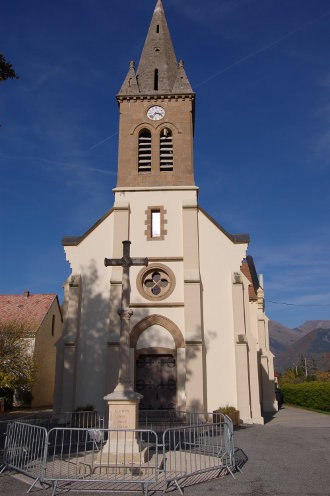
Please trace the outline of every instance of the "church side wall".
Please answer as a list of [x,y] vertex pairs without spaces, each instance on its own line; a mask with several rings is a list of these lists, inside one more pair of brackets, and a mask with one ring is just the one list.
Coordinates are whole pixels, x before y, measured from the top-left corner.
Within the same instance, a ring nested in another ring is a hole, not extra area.
[[109,296],[110,288],[110,271],[104,265],[104,258],[113,256],[113,215],[111,214],[76,247],[65,246],[66,255],[71,267],[72,274],[81,274],[81,301],[80,334],[75,350],[75,360],[76,368],[75,383],[76,387],[74,408],[91,405],[102,412],[105,408],[104,396],[107,392],[106,389],[107,379],[106,375],[108,354],[109,316],[110,310]]
[[245,301],[246,302],[245,309],[247,327],[246,332],[248,347],[249,374],[250,382],[250,394],[252,422],[255,423],[259,423],[263,424],[263,419],[261,415],[261,392],[260,359],[260,347],[258,339],[258,328],[257,307],[257,303],[253,301],[249,301],[249,294],[248,289],[250,282],[243,274],[242,276],[244,281]]
[[235,245],[199,210],[199,228],[200,266],[202,286],[203,311],[204,319],[203,324],[206,353],[207,407],[209,412],[220,406],[231,405],[237,408],[236,364],[233,314],[232,285],[232,272],[239,272],[241,263],[246,254],[247,244]]

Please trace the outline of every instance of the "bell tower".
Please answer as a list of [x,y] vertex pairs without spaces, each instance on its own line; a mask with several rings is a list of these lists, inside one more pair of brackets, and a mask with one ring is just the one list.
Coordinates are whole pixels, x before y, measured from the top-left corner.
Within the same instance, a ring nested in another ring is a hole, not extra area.
[[158,0],[153,15],[137,70],[133,61],[130,62],[129,71],[117,96],[120,114],[117,188],[153,187],[194,186],[193,151],[194,111],[195,96],[185,71],[183,61],[177,62],[161,0]]

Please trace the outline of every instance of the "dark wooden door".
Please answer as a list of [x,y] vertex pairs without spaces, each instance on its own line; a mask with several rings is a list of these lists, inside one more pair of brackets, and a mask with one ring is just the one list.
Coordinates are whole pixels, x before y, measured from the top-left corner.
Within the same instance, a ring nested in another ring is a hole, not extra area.
[[176,406],[176,359],[171,355],[140,355],[136,362],[136,391],[144,396],[139,405],[141,409],[151,409],[155,410],[162,409],[174,409]]

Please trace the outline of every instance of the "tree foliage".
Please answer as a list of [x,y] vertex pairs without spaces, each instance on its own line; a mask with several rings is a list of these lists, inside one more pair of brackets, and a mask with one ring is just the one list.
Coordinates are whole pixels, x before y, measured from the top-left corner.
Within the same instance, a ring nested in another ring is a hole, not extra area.
[[8,79],[18,79],[19,77],[16,73],[11,63],[7,61],[2,53],[0,53],[0,82],[4,81]]
[[330,377],[326,373],[322,374],[322,371],[318,369],[316,360],[312,356],[308,357],[301,355],[299,360],[293,367],[289,367],[284,373],[279,375],[279,385],[281,386],[284,384],[299,384],[305,382],[317,381],[322,380],[320,381],[326,382],[328,377]]
[[33,339],[26,325],[14,321],[10,323],[0,324],[0,388],[5,388],[18,389],[24,391],[30,390],[33,381],[35,368],[34,365],[33,355],[31,347]]
[[318,382],[314,381],[312,382],[306,382],[299,384],[284,384],[281,388],[284,403],[320,410],[328,412],[330,411],[330,382]]

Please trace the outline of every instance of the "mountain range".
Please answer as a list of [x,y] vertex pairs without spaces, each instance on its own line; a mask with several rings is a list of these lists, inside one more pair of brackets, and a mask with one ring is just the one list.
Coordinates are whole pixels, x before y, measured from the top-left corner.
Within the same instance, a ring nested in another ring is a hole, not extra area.
[[289,328],[278,322],[271,320],[269,322],[269,333],[270,349],[275,356],[274,361],[274,366],[276,371],[282,372],[289,367],[293,367],[300,361],[301,355],[307,358],[313,357],[316,361],[319,369],[327,370],[329,366],[330,350],[330,320],[318,320],[308,321],[296,328]]

